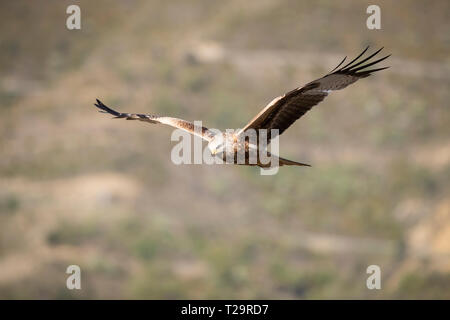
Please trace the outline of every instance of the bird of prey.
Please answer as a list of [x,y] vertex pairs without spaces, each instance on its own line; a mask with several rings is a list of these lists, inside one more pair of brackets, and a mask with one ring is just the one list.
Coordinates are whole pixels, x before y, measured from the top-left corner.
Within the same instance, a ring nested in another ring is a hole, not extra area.
[[[138,120],[154,124],[160,123],[181,129],[200,137],[208,142],[208,148],[212,155],[232,163],[258,166],[264,168],[275,166],[293,165],[298,166],[310,166],[306,164],[289,160],[274,155],[277,161],[266,163],[261,161],[258,151],[261,132],[265,130],[265,137],[268,143],[278,135],[280,135],[296,121],[314,106],[318,104],[333,91],[342,89],[355,82],[387,67],[369,68],[391,56],[388,55],[378,59],[373,59],[383,48],[365,57],[364,55],[370,47],[366,47],[358,56],[344,66],[340,67],[345,61],[346,57],[332,70],[324,76],[274,99],[242,128],[231,133],[219,133],[202,126],[198,126],[191,122],[177,118],[144,114],[126,113],[118,112],[106,106],[98,99],[95,105],[101,112],[111,114],[116,118],[123,118],[129,120]],[[256,133],[257,143],[247,138],[242,139],[250,132]],[[244,162],[237,160],[237,153],[244,154]],[[256,154],[256,159],[250,156]]]

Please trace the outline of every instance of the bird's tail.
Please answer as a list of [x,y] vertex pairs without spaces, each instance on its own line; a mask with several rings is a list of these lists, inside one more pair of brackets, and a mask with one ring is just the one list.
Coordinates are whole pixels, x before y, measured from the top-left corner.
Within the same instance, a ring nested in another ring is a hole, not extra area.
[[279,166],[285,166],[283,165],[292,166],[306,166],[310,167],[311,165],[304,163],[297,162],[290,160],[279,157]]

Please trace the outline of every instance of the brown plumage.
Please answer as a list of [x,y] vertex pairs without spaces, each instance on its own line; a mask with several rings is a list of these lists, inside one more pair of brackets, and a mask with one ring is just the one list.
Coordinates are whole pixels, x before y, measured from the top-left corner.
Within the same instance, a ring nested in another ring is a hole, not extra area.
[[[237,159],[237,150],[245,150],[246,165],[257,165],[261,167],[266,167],[271,165],[260,164],[259,157],[257,163],[248,163],[249,155],[253,152],[257,152],[259,144],[253,146],[245,141],[242,137],[255,129],[258,143],[261,128],[267,130],[268,143],[277,135],[271,136],[271,129],[278,130],[278,135],[282,133],[314,106],[320,103],[330,92],[344,88],[360,79],[367,77],[373,73],[389,67],[367,69],[370,67],[388,58],[390,55],[371,61],[369,60],[379,53],[383,48],[358,61],[366,52],[369,46],[362,53],[343,67],[339,68],[345,61],[346,57],[328,74],[301,87],[295,89],[282,96],[275,98],[244,127],[235,133],[218,135],[207,128],[195,126],[194,123],[180,119],[143,114],[120,113],[111,109],[98,100],[95,106],[103,112],[112,114],[117,118],[124,118],[128,120],[138,120],[153,123],[160,123],[184,130],[192,134],[199,136],[209,142],[208,146],[214,156],[221,152],[222,158]],[[278,157],[280,166],[285,165],[307,165]],[[234,159],[232,163],[238,163]]]
[[361,61],[355,62],[368,50],[368,46],[364,51],[344,67],[337,69],[346,59],[346,56],[338,66],[325,76],[309,83],[302,87],[297,88],[285,94],[274,99],[241,130],[241,133],[249,129],[278,129],[281,135],[285,130],[314,106],[320,103],[331,91],[340,90],[357,81],[370,75],[374,72],[388,68],[388,67],[366,70],[364,69],[384,60],[388,58],[390,55],[364,65],[363,64],[382,50],[382,48]]

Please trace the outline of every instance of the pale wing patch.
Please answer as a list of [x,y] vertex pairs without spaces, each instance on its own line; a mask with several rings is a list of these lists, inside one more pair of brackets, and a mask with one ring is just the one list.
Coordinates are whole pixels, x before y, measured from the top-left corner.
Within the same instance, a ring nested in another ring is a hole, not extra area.
[[158,119],[160,123],[161,123],[175,127],[183,130],[192,134],[200,137],[210,142],[214,135],[208,128],[201,126],[195,125],[194,123],[184,120],[176,118],[168,117],[159,117]]

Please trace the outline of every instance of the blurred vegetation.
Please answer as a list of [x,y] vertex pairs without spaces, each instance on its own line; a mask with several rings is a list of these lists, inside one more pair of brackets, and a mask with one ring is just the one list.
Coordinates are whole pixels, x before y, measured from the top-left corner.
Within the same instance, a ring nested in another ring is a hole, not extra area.
[[[121,298],[155,299],[168,298],[307,299],[450,298],[450,127],[449,98],[450,71],[449,2],[378,1],[382,11],[382,30],[372,32],[365,27],[367,6],[374,1],[232,1],[77,1],[82,13],[82,30],[68,31],[65,26],[66,9],[73,1],[15,1],[0,3],[0,151],[0,298],[116,299]],[[160,114],[201,121],[208,127],[221,129],[241,127],[274,97],[325,74],[346,55],[357,55],[367,44],[393,54],[388,63],[391,68],[331,96],[287,131],[280,139],[281,156],[313,164],[312,168],[281,168],[276,176],[261,176],[256,168],[224,166],[175,166],[170,160],[170,128],[115,120],[97,113],[92,105],[96,98],[123,111]],[[66,290],[66,269],[69,264],[78,264],[82,271],[82,291]],[[366,289],[366,268],[373,263],[382,269],[382,290]]]

